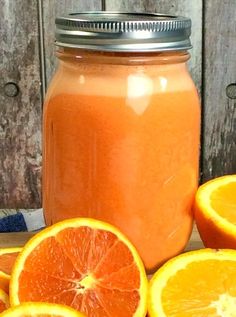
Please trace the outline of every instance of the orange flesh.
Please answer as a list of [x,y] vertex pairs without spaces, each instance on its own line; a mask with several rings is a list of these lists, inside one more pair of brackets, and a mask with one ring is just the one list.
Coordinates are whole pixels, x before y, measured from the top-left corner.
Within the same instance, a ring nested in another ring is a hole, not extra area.
[[[24,269],[21,273],[19,279],[19,298],[20,302],[29,301],[38,301],[65,304],[85,313],[88,317],[92,316],[115,317],[127,317],[132,316],[137,309],[140,299],[139,289],[140,285],[140,276],[132,255],[128,248],[113,234],[109,232],[101,230],[92,230],[87,227],[82,227],[71,229],[65,229],[55,236],[45,239],[28,257],[25,263]],[[86,285],[87,280],[92,278],[92,282]]]
[[192,218],[191,207],[198,181],[199,125],[199,106],[196,91],[187,73],[184,63],[169,65],[147,65],[128,67],[124,65],[82,65],[77,69],[76,63],[71,63],[68,68],[63,64],[53,81],[46,100],[44,118],[44,151],[43,204],[48,225],[63,219],[79,216],[99,219],[114,224],[125,233],[138,250],[148,270],[153,270],[164,261],[178,253],[185,247],[192,229]]
[[0,313],[2,313],[5,309],[6,311],[6,307],[7,308],[5,303],[1,300],[0,301]]
[[228,185],[221,186],[216,190],[212,193],[210,198],[212,207],[220,216],[226,219],[230,222],[236,225],[236,182],[233,182]]
[[21,314],[20,317],[36,317],[34,316],[41,317],[53,317],[51,316],[58,317],[56,316],[60,317],[64,317],[66,315],[62,314],[52,314],[54,315],[50,314],[42,313],[38,314],[34,314],[24,313],[25,314]]
[[19,253],[17,252],[13,252],[15,253],[9,253],[0,255],[0,271],[4,272],[5,273],[10,275],[12,270],[12,268]]
[[207,260],[207,261],[191,263],[184,269],[179,271],[176,275],[169,279],[165,289],[163,290],[162,297],[163,308],[166,316],[196,317],[205,316],[217,316],[215,307],[210,307],[211,304],[219,300],[219,295],[226,294],[235,298],[236,298],[236,270],[235,261],[211,260]]
[[34,316],[41,317],[53,317],[51,316],[58,317],[56,316],[61,317],[65,317],[66,315],[62,313],[54,313],[53,315],[51,314],[44,313],[32,314],[28,313],[24,313],[24,314],[17,315],[15,316],[26,317],[36,317]]

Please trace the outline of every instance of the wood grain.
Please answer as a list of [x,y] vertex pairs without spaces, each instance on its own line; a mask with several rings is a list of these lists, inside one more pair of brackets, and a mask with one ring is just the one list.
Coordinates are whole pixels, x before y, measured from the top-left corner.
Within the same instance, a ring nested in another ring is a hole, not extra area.
[[33,0],[0,0],[0,79],[0,208],[35,207],[40,206],[41,149],[41,135],[40,131],[41,123],[41,103],[40,72],[38,42],[38,21],[37,2]]
[[[25,232],[21,232],[23,233],[0,233],[0,248],[7,247],[18,246],[22,246],[36,233]],[[185,250],[187,251],[192,250],[203,248],[203,245],[200,238],[196,227],[194,226],[191,238]]]
[[196,225],[193,228],[192,234],[190,238],[189,242],[185,249],[185,251],[197,250],[200,249],[204,248],[204,246],[199,235]]
[[45,63],[46,71],[45,69],[46,88],[55,70],[57,63],[56,59],[54,55],[54,43],[55,35],[54,37],[55,27],[55,17],[62,15],[65,15],[71,12],[78,12],[84,10],[101,10],[102,5],[100,0],[88,0],[84,1],[72,0],[43,0],[42,4],[43,14],[43,25],[44,41],[45,59]]
[[158,12],[177,15],[181,15],[189,17],[192,19],[192,34],[191,38],[193,46],[191,53],[192,57],[189,63],[189,68],[193,78],[198,88],[199,94],[201,94],[201,88],[202,66],[202,0],[191,0],[193,1],[185,0],[158,0],[160,1],[152,0],[132,0],[128,1],[124,0],[106,0],[106,10],[121,10],[125,11],[146,12]]
[[0,248],[16,247],[20,247],[24,246],[27,241],[33,236],[34,236],[34,233],[26,232],[20,232],[18,233],[0,233]]
[[209,0],[205,2],[205,9],[204,38],[205,42],[204,57],[204,102],[203,125],[203,164],[202,169],[204,181],[220,175],[236,173],[236,99],[231,99],[226,96],[226,87],[232,83],[236,83],[236,0]]

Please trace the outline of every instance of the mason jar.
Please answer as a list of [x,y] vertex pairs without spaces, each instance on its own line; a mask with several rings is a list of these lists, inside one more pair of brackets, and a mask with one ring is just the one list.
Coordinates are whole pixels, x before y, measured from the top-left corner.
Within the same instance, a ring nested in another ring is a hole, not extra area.
[[189,58],[191,22],[188,18],[161,14],[102,12],[84,12],[56,18],[56,55],[60,62],[48,90],[44,107],[43,132],[43,206],[47,225],[72,217],[89,217],[108,222],[118,227],[131,241],[140,253],[147,270],[151,272],[171,257],[179,253],[185,248],[191,233],[193,221],[192,204],[198,183],[200,119],[200,110],[197,92],[186,65]]

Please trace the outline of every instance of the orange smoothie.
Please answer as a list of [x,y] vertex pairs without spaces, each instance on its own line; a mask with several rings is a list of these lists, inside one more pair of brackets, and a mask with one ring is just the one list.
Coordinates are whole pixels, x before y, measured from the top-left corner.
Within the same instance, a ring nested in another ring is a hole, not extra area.
[[187,53],[156,54],[135,54],[122,58],[113,54],[107,54],[105,63],[104,54],[84,53],[79,58],[69,52],[68,54],[59,53],[60,65],[48,92],[44,109],[44,163],[43,186],[43,204],[47,225],[64,219],[74,217],[90,217],[106,221],[115,225],[125,233],[139,251],[147,270],[151,271],[169,258],[179,253],[185,246],[191,233],[193,220],[191,208],[198,181],[200,111],[197,93],[186,67]]

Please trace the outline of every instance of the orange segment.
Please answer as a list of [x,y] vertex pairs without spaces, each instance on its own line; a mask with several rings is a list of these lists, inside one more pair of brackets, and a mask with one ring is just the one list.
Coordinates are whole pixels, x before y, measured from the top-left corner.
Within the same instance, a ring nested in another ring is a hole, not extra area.
[[150,317],[196,317],[209,316],[207,317],[235,316],[236,308],[236,250],[218,250],[204,249],[183,254],[167,262],[153,277],[150,283],[149,302],[148,308]]
[[32,301],[39,301],[65,304],[85,313],[89,317],[111,317],[129,317],[133,316],[140,317],[145,316],[146,310],[147,279],[143,265],[136,250],[123,234],[111,225],[96,220],[79,218],[64,221],[44,230],[31,239],[26,245],[17,259],[13,270],[10,288],[10,298],[12,306],[23,302]]
[[236,249],[236,175],[228,175],[214,179],[200,186],[196,194],[194,207],[196,223],[201,237],[206,247],[217,248],[231,248]]
[[1,313],[9,307],[9,300],[8,296],[4,291],[0,289],[0,313]]
[[[231,176],[230,177],[231,182],[220,185],[219,183],[219,187],[212,191],[210,195],[210,199],[212,208],[217,212],[217,214],[224,218],[235,225],[236,225],[236,176],[235,178]],[[228,178],[224,178],[224,180],[230,179]],[[219,177],[218,180],[219,182]]]
[[11,271],[16,258],[21,250],[23,249],[21,248],[4,248],[0,249],[0,289],[1,289],[8,293],[9,289],[9,283]]
[[14,250],[8,249],[1,249],[0,252],[0,269],[5,273],[10,275],[11,274],[11,270],[14,264],[15,260],[19,253],[21,249],[16,249],[18,250],[17,253],[15,248],[12,249]]
[[31,317],[35,316],[42,317],[85,317],[85,315],[69,307],[62,305],[46,303],[33,303],[27,302],[29,303],[24,303],[18,306],[13,307],[7,310],[3,313],[2,312],[1,317]]

